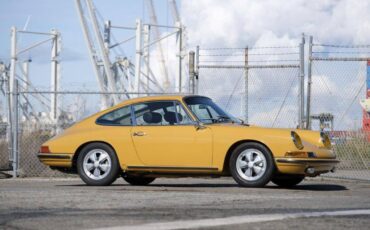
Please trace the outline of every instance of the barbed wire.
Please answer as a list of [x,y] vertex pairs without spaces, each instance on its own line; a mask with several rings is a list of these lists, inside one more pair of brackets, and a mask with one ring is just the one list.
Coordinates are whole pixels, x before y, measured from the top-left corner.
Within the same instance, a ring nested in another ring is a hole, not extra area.
[[[298,52],[283,52],[279,53],[248,53],[248,56],[272,56],[289,55],[297,55],[300,53]],[[201,54],[198,56],[216,56],[214,57],[221,56],[244,56],[245,54],[246,53],[241,54],[237,54],[233,53],[234,54]]]
[[351,48],[349,49],[353,48],[351,49],[360,48],[370,48],[370,45],[340,45],[324,44],[313,44],[313,46],[321,46],[326,47],[341,48]]
[[[249,60],[248,63],[259,63],[276,62],[298,62],[301,60],[295,59],[283,59],[279,60]],[[213,63],[211,62],[218,63],[229,63],[227,62],[234,63],[243,63],[246,61],[242,60],[209,60],[200,60],[201,63]]]
[[247,50],[260,49],[282,49],[293,48],[297,48],[300,46],[257,46],[253,47],[227,47],[203,48],[199,50],[243,50],[247,48],[249,49]]
[[351,52],[341,51],[314,51],[311,53],[318,54],[363,54],[370,53],[370,51],[363,52],[357,51],[359,52],[349,51]]

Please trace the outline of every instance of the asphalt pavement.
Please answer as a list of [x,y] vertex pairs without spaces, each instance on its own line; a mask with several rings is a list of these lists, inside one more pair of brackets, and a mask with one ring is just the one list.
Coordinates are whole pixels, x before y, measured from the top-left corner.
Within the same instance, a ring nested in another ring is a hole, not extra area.
[[103,187],[93,187],[85,186],[78,178],[60,179],[48,179],[33,178],[29,179],[0,179],[0,229],[188,229],[286,229],[290,228],[309,229],[370,229],[370,183],[366,182],[327,179],[323,180],[306,180],[298,186],[292,189],[285,189],[279,188],[272,184],[268,184],[265,188],[240,188],[231,178],[211,179],[201,178],[157,179],[151,186],[132,186],[127,184],[121,179],[111,186]]

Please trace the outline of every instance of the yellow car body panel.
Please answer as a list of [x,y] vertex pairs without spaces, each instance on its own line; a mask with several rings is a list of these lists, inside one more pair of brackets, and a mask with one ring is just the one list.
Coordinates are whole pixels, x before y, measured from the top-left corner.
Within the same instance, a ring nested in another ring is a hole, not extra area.
[[[131,99],[93,115],[65,130],[62,134],[58,135],[46,142],[42,146],[48,146],[50,154],[39,153],[39,158],[46,165],[57,167],[74,167],[73,161],[81,148],[88,143],[95,142],[104,142],[111,146],[116,152],[122,171],[142,171],[170,173],[181,172],[219,174],[225,173],[225,162],[231,149],[239,143],[250,141],[263,144],[270,150],[275,161],[276,168],[279,173],[290,174],[306,174],[305,170],[309,167],[315,167],[320,174],[332,170],[337,163],[335,155],[331,149],[324,146],[320,141],[320,133],[315,131],[267,128],[228,123],[204,125],[200,128],[196,125],[148,126],[108,126],[96,124],[96,120],[102,115],[121,107],[147,101],[179,101],[194,121],[198,120],[183,101],[184,96],[156,96]],[[299,150],[293,142],[291,136],[291,131],[295,131],[301,137],[304,148]],[[313,153],[315,158],[301,157],[295,157],[294,153],[303,154]],[[68,156],[69,158],[59,158],[55,156]],[[56,155],[50,159],[49,155]],[[136,136],[138,133],[143,136]]]

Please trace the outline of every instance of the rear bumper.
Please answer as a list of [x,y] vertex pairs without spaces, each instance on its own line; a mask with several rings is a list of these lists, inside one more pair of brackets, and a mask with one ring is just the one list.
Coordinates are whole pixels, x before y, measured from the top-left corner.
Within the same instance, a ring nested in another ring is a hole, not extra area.
[[315,176],[335,170],[335,166],[341,161],[339,161],[335,159],[319,159],[297,158],[277,158],[275,160],[279,173],[288,174],[297,174],[309,176]]
[[41,153],[37,154],[38,159],[44,164],[49,166],[60,167],[72,167],[72,160],[73,156],[72,154],[68,154],[50,153]]

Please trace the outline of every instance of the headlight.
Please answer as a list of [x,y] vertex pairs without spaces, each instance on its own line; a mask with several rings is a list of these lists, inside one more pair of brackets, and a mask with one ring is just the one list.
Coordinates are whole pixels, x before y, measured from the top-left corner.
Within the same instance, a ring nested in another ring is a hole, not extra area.
[[291,137],[293,142],[297,148],[298,149],[300,150],[304,148],[303,144],[301,139],[297,133],[293,131],[291,131]]
[[321,142],[324,146],[325,147],[329,149],[331,148],[331,142],[329,137],[326,133],[322,132],[320,132],[320,140]]

